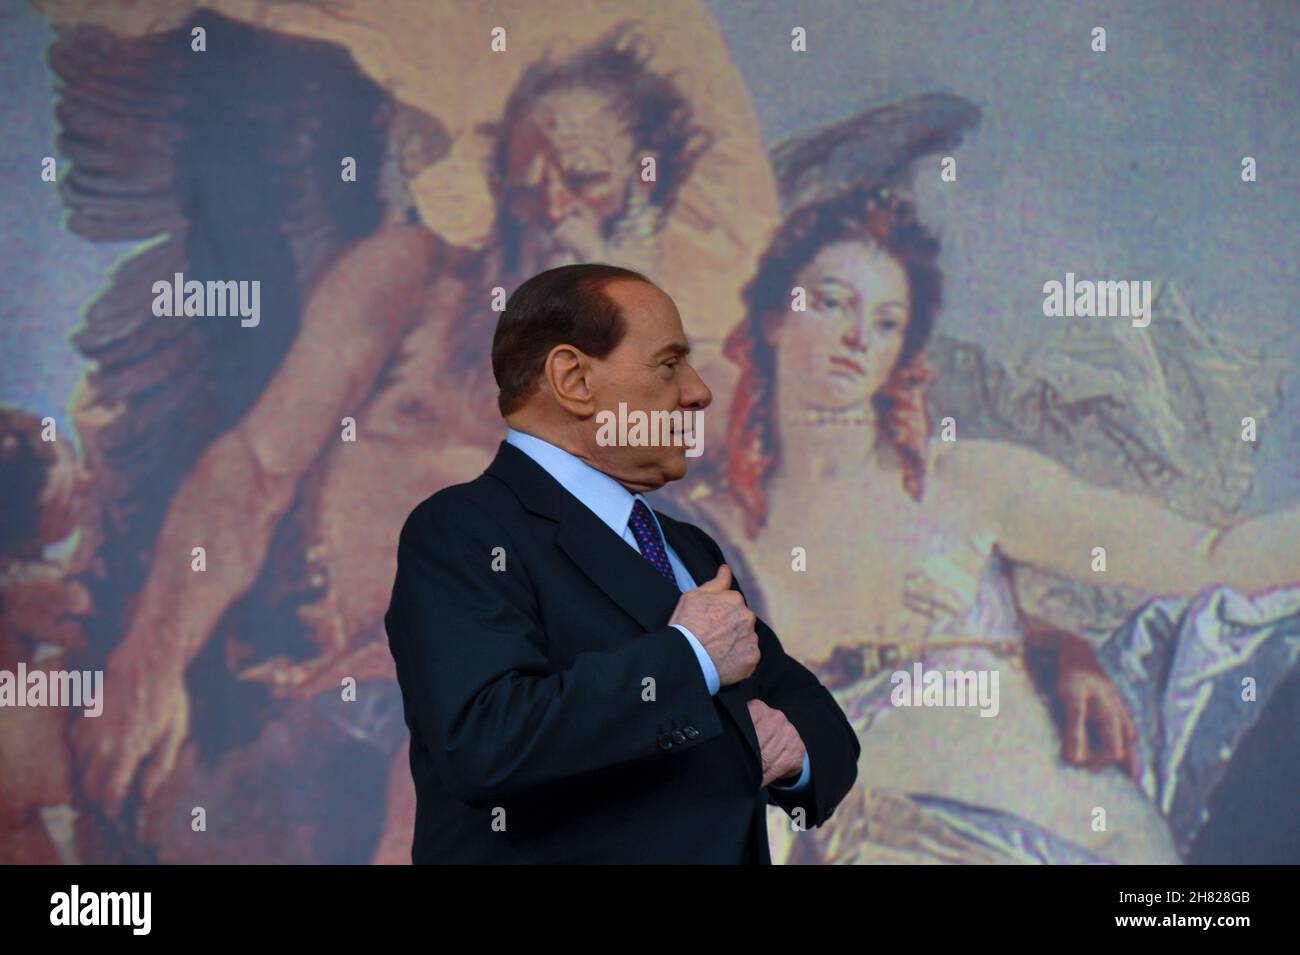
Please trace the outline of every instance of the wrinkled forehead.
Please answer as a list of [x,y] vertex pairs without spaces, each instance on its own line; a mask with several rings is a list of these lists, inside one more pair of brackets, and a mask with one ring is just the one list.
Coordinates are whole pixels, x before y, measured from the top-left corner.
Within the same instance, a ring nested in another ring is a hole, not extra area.
[[609,97],[588,88],[577,87],[549,92],[540,97],[522,117],[517,130],[531,136],[545,139],[563,155],[585,151],[613,157],[626,152],[629,136],[622,120],[617,114]]

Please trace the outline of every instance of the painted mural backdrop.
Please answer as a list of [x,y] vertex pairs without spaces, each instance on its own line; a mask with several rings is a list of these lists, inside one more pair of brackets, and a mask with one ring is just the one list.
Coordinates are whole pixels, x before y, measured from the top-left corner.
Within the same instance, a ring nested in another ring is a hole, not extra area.
[[[761,5],[722,2],[100,2],[40,0],[1,19],[6,77],[0,452],[0,858],[7,862],[409,862],[414,806],[401,702],[383,628],[403,519],[429,493],[480,474],[503,436],[487,354],[503,297],[530,274],[571,261],[607,261],[641,270],[673,296],[714,399],[690,476],[651,499],[718,538],[755,608],[835,693],[864,746],[857,785],[826,826],[806,833],[769,808],[774,859],[784,862],[1300,862],[1300,558],[1296,198],[1289,160],[1300,146],[1300,120],[1278,91],[1297,88],[1300,11],[1285,4],[1012,4],[976,12],[956,3]],[[926,671],[982,673],[977,707],[926,696]],[[1067,697],[1113,692],[1130,718],[1065,725]],[[1104,680],[1079,686],[1064,678],[1063,654],[1091,653]]]

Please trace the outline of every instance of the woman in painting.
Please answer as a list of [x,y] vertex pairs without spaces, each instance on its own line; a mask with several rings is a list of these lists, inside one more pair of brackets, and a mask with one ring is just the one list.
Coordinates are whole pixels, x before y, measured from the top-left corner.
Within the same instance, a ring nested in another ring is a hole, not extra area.
[[[1242,602],[1255,627],[1236,626],[1230,636],[1259,635],[1279,620],[1300,620],[1300,591],[1279,591],[1265,608],[1240,596],[1291,583],[1300,564],[1300,512],[1294,510],[1222,529],[1185,519],[1151,499],[1087,484],[1046,456],[1010,443],[960,438],[960,419],[934,435],[926,413],[925,388],[933,378],[924,353],[942,301],[937,240],[916,221],[913,201],[894,190],[856,186],[793,211],[777,231],[744,295],[748,314],[727,340],[727,354],[741,370],[730,408],[724,462],[715,457],[686,508],[732,544],[751,605],[780,635],[786,650],[818,673],[856,726],[862,746],[858,785],[825,825],[802,833],[773,813],[774,858],[797,862],[1180,862],[1177,842],[1169,826],[1169,779],[1195,762],[1169,756],[1140,696],[1166,691],[1142,672],[1131,627],[1095,656],[1089,642],[1021,612],[1014,586],[1015,567],[1026,564],[1089,582],[1098,574],[1157,595],[1214,592]],[[924,669],[997,672],[996,715],[969,706],[901,707],[891,703],[896,674],[920,662]],[[1227,686],[1216,699],[1223,725],[1250,720]],[[1180,659],[1166,668],[1169,681],[1204,672],[1205,661]],[[1182,721],[1194,748],[1207,745],[1192,721]],[[1225,633],[1204,633],[1226,649]]]

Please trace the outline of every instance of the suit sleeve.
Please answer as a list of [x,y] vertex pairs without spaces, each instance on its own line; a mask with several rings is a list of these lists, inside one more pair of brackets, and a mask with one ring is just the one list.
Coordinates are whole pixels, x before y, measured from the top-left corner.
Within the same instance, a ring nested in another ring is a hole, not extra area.
[[809,785],[796,790],[768,787],[769,799],[790,813],[803,808],[807,827],[819,826],[828,819],[856,781],[861,747],[852,726],[834,698],[810,671],[784,652],[776,635],[761,619],[757,624],[762,658],[757,672],[758,697],[771,707],[782,712],[799,733],[808,755],[811,772]]
[[[791,814],[797,809],[803,809],[805,825],[809,828],[819,826],[827,820],[855,783],[861,747],[852,725],[832,695],[808,669],[785,653],[775,632],[760,618],[756,624],[761,656],[759,665],[750,677],[757,690],[752,694],[769,706],[782,712],[799,733],[807,753],[811,770],[809,785],[796,789],[782,789],[769,786],[767,790],[771,801]],[[719,564],[725,562],[724,554],[710,536],[695,528]],[[733,573],[733,587],[744,594]]]
[[[434,498],[412,512],[400,534],[396,580],[385,623],[416,745],[428,746],[433,764],[452,792],[469,804],[490,805],[534,787],[640,760],[667,759],[721,735],[724,728],[691,645],[675,627],[665,626],[612,650],[578,653],[567,670],[550,672],[546,636],[537,615],[533,586],[506,529],[472,503]],[[692,738],[664,738],[665,714],[684,715],[697,732]],[[646,680],[654,680],[655,700],[645,700]]]

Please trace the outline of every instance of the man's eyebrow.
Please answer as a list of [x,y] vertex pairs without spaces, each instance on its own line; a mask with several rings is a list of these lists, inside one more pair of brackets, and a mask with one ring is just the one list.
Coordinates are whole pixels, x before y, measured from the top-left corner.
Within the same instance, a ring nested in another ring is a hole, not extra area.
[[657,361],[662,358],[674,355],[681,357],[689,354],[691,350],[689,344],[685,344],[678,342],[673,342],[661,348],[652,356],[652,360]]

